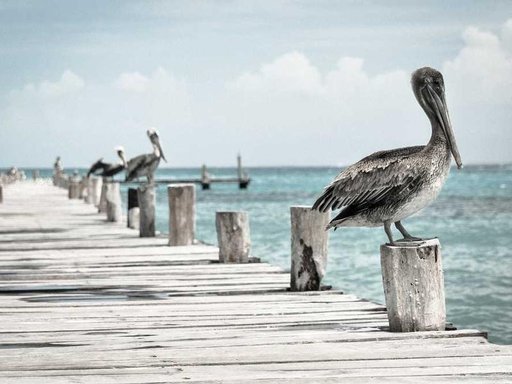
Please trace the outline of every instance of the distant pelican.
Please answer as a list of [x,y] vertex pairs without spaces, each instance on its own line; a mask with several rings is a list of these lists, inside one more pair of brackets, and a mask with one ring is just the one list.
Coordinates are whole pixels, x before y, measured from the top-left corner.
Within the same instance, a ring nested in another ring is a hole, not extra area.
[[391,245],[397,245],[392,236],[391,226],[392,222],[405,238],[398,241],[419,241],[423,239],[411,236],[401,224],[401,220],[410,216],[434,201],[442,187],[449,172],[451,156],[450,151],[459,169],[463,166],[453,133],[446,103],[443,75],[435,69],[424,67],[413,72],[411,82],[415,97],[429,118],[432,128],[432,135],[427,145],[403,148],[386,151],[377,152],[350,166],[340,173],[315,202],[312,208],[325,212],[329,210],[344,207],[326,228],[349,227],[371,227],[383,225]]
[[167,162],[161,147],[158,132],[153,128],[147,129],[147,134],[153,146],[153,153],[140,155],[133,158],[128,161],[126,171],[126,181],[131,181],[140,177],[146,177],[149,184],[152,184],[154,179],[154,174],[159,164],[161,159]]
[[115,148],[118,155],[122,162],[116,163],[107,163],[103,162],[103,158],[100,158],[99,160],[92,164],[87,174],[87,178],[92,174],[105,177],[111,177],[119,173],[125,169],[127,165],[123,147],[120,146]]

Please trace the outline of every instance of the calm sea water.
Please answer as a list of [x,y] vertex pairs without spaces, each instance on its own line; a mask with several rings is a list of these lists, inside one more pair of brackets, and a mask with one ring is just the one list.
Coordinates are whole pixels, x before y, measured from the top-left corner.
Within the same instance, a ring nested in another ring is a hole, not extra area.
[[[442,244],[448,319],[460,328],[475,328],[489,331],[492,342],[512,344],[512,165],[500,166],[467,166],[461,172],[453,169],[437,201],[418,214],[404,221],[404,225],[412,235],[427,237],[438,236]],[[210,191],[197,190],[197,238],[209,243],[216,243],[215,214],[216,210],[244,210],[249,212],[253,254],[266,261],[288,269],[290,262],[290,237],[289,206],[294,205],[311,205],[322,190],[339,172],[339,168],[248,168],[252,181],[248,190],[239,190],[237,185],[213,184]],[[384,302],[380,268],[379,245],[387,240],[383,228],[347,228],[330,233],[329,260],[325,282],[345,291],[380,303]],[[160,185],[157,194],[157,229],[164,233],[168,231],[166,186]],[[198,177],[200,169],[161,169],[156,178],[175,178]],[[235,169],[223,168],[219,169],[211,168],[210,173],[214,176],[234,176]]]

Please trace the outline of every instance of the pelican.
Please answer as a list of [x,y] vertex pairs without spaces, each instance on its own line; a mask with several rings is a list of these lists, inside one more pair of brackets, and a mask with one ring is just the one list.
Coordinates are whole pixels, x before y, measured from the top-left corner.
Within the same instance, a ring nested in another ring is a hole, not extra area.
[[103,162],[103,158],[101,158],[92,164],[87,174],[87,178],[92,174],[93,174],[105,177],[111,177],[119,173],[126,168],[127,165],[123,147],[119,146],[114,149],[121,160],[121,162],[117,163],[107,163]]
[[445,181],[450,169],[451,154],[453,156],[458,168],[462,168],[462,162],[452,128],[446,103],[443,75],[438,71],[429,67],[417,69],[412,75],[411,83],[416,99],[430,120],[432,132],[429,142],[424,145],[377,152],[366,157],[342,171],[324,191],[314,204],[312,208],[324,212],[330,209],[344,208],[332,219],[326,229],[342,227],[374,227],[382,225],[391,245],[398,245],[393,239],[391,228],[392,222],[403,236],[398,242],[420,242],[424,239],[410,235],[400,221],[422,209],[435,200]]
[[153,146],[153,153],[140,155],[133,158],[128,161],[126,171],[126,181],[131,181],[140,177],[145,176],[149,184],[152,184],[154,179],[154,173],[160,162],[160,158],[167,162],[161,147],[158,133],[154,127],[147,130],[147,134]]

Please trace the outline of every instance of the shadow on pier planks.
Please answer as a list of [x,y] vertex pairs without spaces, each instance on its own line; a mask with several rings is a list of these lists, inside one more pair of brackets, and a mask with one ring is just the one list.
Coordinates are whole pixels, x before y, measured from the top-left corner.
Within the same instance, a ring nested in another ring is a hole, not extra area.
[[482,383],[511,382],[512,347],[488,344],[480,331],[464,330],[444,332],[388,333],[385,309],[379,305],[334,291],[303,293],[288,293],[289,275],[278,268],[264,263],[240,264],[217,264],[218,250],[211,246],[166,247],[167,239],[156,238],[142,239],[121,224],[109,223],[92,214],[94,208],[78,200],[67,200],[66,192],[50,186],[25,182],[12,185],[4,190],[4,203],[0,207],[0,314],[0,383],[166,383],[170,382],[293,383],[383,382],[390,383],[447,382]]

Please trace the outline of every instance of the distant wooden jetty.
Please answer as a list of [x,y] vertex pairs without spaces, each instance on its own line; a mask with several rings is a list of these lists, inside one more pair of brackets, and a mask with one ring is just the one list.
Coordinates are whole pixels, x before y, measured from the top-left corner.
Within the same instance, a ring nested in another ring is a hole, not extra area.
[[[155,179],[155,184],[194,184],[201,185],[202,189],[206,190],[210,189],[212,184],[218,183],[225,184],[238,184],[240,189],[247,189],[251,181],[251,179],[245,170],[243,170],[241,156],[240,153],[237,157],[237,176],[233,177],[212,177],[209,173],[206,165],[202,165],[201,170],[201,178],[163,179]],[[125,182],[128,183],[140,183],[136,181]]]
[[[290,290],[290,273],[266,263],[256,263],[249,257],[250,239],[246,214],[220,213],[217,218],[222,256],[219,261],[219,247],[198,244],[168,247],[169,242],[189,241],[193,209],[182,209],[183,222],[177,220],[173,229],[182,233],[166,237],[140,238],[138,232],[127,228],[124,223],[107,221],[108,212],[99,214],[90,199],[68,198],[68,191],[41,182],[23,181],[4,187],[4,199],[0,207],[0,380],[1,384],[56,383],[243,383],[255,384],[286,383],[506,383],[512,381],[512,347],[487,343],[485,333],[475,330],[390,332],[385,307],[336,290],[300,291],[314,275],[321,279],[324,238],[316,238],[314,245],[304,247],[311,230],[306,224],[310,213],[303,207],[293,208],[293,256],[294,291]],[[173,191],[170,204],[190,204],[185,192]],[[117,204],[115,188],[108,192],[109,204]],[[316,263],[304,264],[311,255]]]

